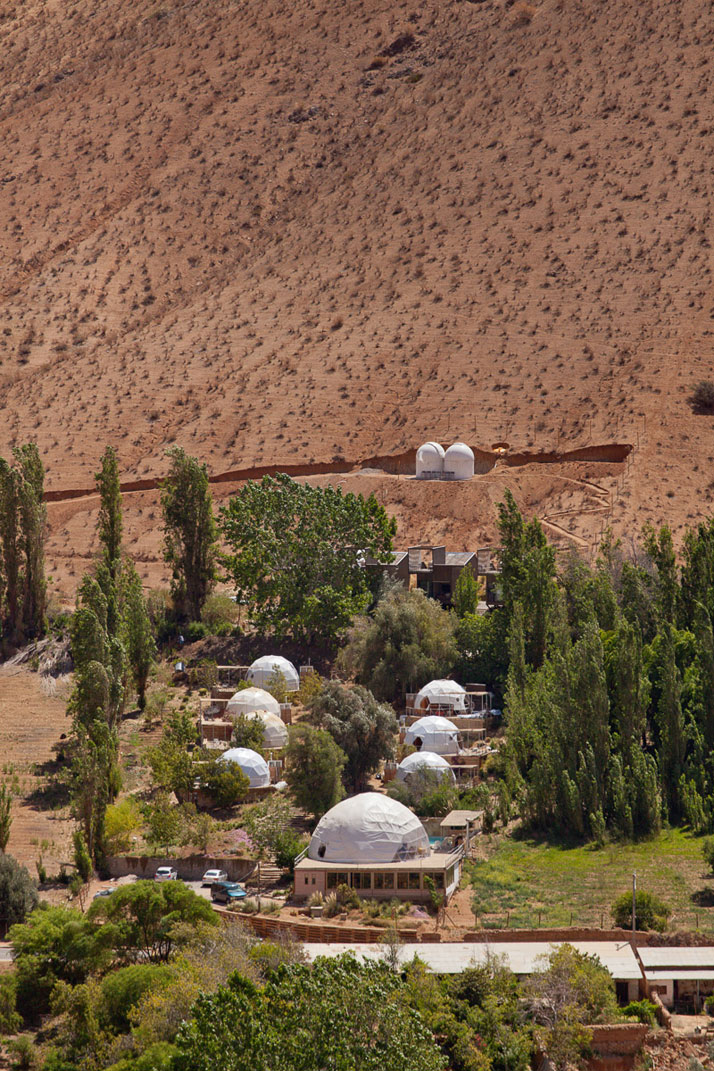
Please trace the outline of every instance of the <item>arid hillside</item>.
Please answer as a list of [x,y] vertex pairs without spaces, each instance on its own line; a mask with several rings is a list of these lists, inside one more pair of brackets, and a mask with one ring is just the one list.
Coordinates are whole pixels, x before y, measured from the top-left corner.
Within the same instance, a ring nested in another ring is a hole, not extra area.
[[[162,475],[165,448],[176,441],[205,460],[213,474],[292,463],[377,493],[398,512],[401,542],[440,537],[465,546],[493,536],[494,504],[509,485],[525,506],[551,518],[551,534],[588,548],[607,519],[631,535],[645,521],[669,521],[677,530],[711,510],[714,418],[693,413],[687,400],[693,383],[710,374],[714,349],[714,300],[711,273],[714,24],[712,5],[698,0],[645,0],[640,4],[356,0],[345,6],[318,0],[240,2],[28,1],[3,4],[0,14],[0,296],[3,305],[0,338],[0,453],[31,437],[40,442],[52,491],[88,488],[105,442],[118,447],[128,481]],[[487,453],[497,441],[542,455],[513,464],[485,462],[469,485],[414,484],[373,460],[412,451],[423,439],[460,437]],[[60,582],[69,586],[91,548],[94,499],[52,503],[50,559]],[[127,527],[149,577],[159,576],[156,493],[127,494]],[[627,461],[599,460],[601,446],[632,444]],[[558,454],[594,445],[593,459],[560,461]]]

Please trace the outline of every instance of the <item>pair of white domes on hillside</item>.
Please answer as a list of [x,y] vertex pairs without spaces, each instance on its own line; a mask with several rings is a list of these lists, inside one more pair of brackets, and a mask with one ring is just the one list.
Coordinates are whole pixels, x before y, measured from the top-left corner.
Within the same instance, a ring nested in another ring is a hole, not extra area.
[[445,451],[440,443],[429,441],[418,448],[416,456],[416,476],[420,478],[467,480],[474,476],[475,462],[474,453],[468,445],[460,442],[455,443]]

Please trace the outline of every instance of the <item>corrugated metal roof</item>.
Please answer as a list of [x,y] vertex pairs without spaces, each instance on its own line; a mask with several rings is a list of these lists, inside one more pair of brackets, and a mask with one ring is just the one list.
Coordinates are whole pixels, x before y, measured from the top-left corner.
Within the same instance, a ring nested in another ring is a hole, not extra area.
[[[458,973],[467,968],[483,964],[489,955],[501,958],[515,974],[528,975],[541,968],[552,949],[563,942],[503,942],[481,943],[454,942],[438,944],[407,944],[400,947],[400,962],[405,965],[416,955],[435,973]],[[615,980],[638,980],[643,976],[629,942],[571,942],[579,951],[597,956]],[[305,943],[304,948],[311,961],[318,956],[335,956],[352,951],[359,960],[378,960],[384,957],[385,947],[380,945],[328,944]]]
[[656,947],[644,946],[639,949],[640,958],[644,967],[660,969],[691,968],[710,969],[714,972],[714,946],[666,946]]
[[645,971],[645,977],[647,981],[653,983],[678,980],[677,981],[689,980],[696,981],[710,981],[714,980],[714,968],[707,970],[680,970],[676,968],[664,969],[658,970],[653,970],[649,969]]

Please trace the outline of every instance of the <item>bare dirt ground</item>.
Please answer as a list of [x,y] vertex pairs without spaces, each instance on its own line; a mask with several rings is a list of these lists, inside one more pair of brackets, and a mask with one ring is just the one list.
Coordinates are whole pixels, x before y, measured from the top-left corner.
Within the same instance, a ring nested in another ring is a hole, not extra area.
[[[178,441],[217,473],[263,465],[353,463],[414,449],[422,440],[462,438],[486,451],[497,441],[551,453],[593,444],[640,443],[627,466],[552,462],[481,473],[468,487],[409,485],[390,474],[348,477],[347,486],[374,489],[398,515],[402,540],[447,539],[462,547],[493,537],[496,501],[509,485],[525,508],[547,514],[550,535],[582,547],[598,536],[606,496],[615,530],[632,535],[644,520],[668,521],[676,532],[711,511],[712,418],[693,413],[686,399],[694,381],[710,375],[714,348],[710,242],[714,113],[710,93],[714,32],[709,10],[697,0],[593,6],[558,2],[358,0],[347,9],[318,0],[188,4],[30,0],[4,8],[1,20],[0,174],[0,406],[0,453],[32,437],[41,445],[51,490],[88,487],[105,443],[117,446],[127,478],[158,477],[166,471],[165,448]],[[71,592],[91,543],[91,503],[52,505],[50,561],[59,587]],[[127,495],[127,530],[148,580],[161,581],[156,495]]]
[[52,747],[68,729],[69,721],[66,715],[66,697],[46,695],[43,690],[40,676],[22,667],[5,667],[0,670],[0,756],[3,782],[15,785],[17,794],[13,804],[13,819],[8,850],[35,875],[35,864],[41,853],[49,875],[56,875],[62,862],[71,862],[71,834],[74,824],[70,819],[68,809],[51,776],[56,757]]

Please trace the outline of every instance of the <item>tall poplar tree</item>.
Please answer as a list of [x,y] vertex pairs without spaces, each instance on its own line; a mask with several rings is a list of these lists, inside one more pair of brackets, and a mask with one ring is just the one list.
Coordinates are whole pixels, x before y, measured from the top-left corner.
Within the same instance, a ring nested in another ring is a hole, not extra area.
[[166,451],[171,463],[169,474],[162,484],[161,499],[164,521],[164,558],[172,570],[172,592],[177,610],[192,620],[199,620],[203,605],[212,588],[216,577],[217,533],[206,467],[178,446]]
[[118,461],[114,447],[107,446],[101,460],[101,470],[94,475],[100,495],[101,501],[98,523],[98,531],[102,547],[102,556],[113,582],[117,583],[121,566],[121,550],[123,526],[122,507]]

